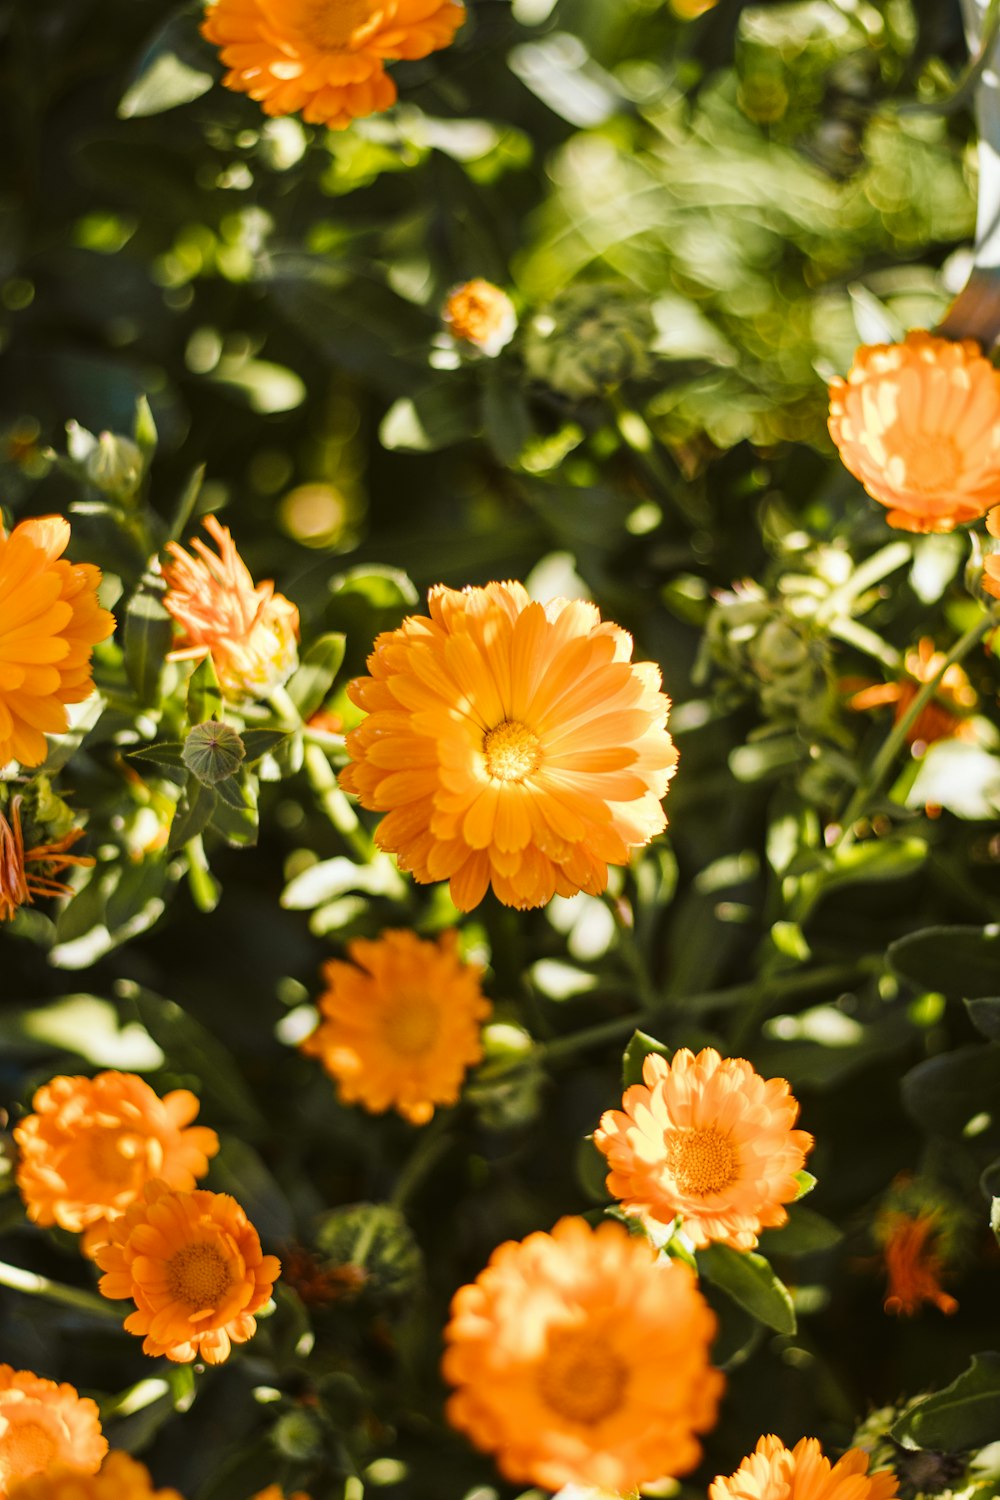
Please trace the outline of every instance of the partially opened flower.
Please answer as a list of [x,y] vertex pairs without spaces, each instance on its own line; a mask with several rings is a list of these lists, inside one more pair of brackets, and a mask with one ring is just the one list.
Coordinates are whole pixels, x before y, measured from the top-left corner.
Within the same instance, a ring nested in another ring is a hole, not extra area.
[[[978,703],[978,696],[963,668],[956,662],[947,667],[932,699],[920,712],[906,733],[907,741],[918,754],[929,745],[943,739],[969,737],[974,733],[969,715]],[[856,711],[865,711],[892,705],[894,722],[898,723],[905,715],[921,687],[935,678],[946,660],[945,653],[936,651],[931,637],[923,637],[915,650],[907,651],[904,660],[905,675],[892,682],[858,684],[847,680],[840,686],[854,689],[847,701],[850,708]]]
[[380,1114],[391,1107],[415,1125],[429,1122],[436,1106],[456,1103],[467,1069],[483,1057],[479,1029],[491,1010],[480,989],[480,967],[460,960],[455,933],[445,933],[436,941],[425,941],[408,931],[387,931],[376,940],[355,939],[348,944],[349,963],[333,960],[323,965],[327,988],[318,1002],[323,1019],[302,1045],[303,1052],[318,1057],[336,1083],[341,1099]]
[[899,1493],[897,1477],[890,1470],[868,1475],[869,1455],[853,1448],[831,1466],[816,1438],[802,1439],[789,1451],[775,1435],[761,1437],[753,1454],[744,1459],[739,1469],[729,1477],[718,1476],[709,1488],[709,1500],[895,1500]]
[[500,1245],[474,1283],[460,1289],[453,1300],[443,1366],[444,1377],[456,1388],[445,1409],[449,1422],[494,1457],[506,1479],[551,1490],[574,1484],[622,1494],[655,1480],[688,1472],[701,1457],[697,1436],[713,1427],[725,1377],[708,1363],[715,1321],[688,1266],[658,1256],[646,1239],[631,1236],[622,1224],[607,1219],[594,1230],[581,1218],[564,1218],[551,1231]]
[[202,523],[219,550],[216,555],[199,537],[192,541],[193,556],[173,541],[166,545],[172,560],[162,571],[168,588],[162,603],[179,627],[170,660],[211,658],[223,693],[230,700],[262,695],[285,681],[297,665],[298,608],[278,592],[270,580],[256,586],[227,529],[212,515]]
[[208,1169],[208,1160],[218,1152],[219,1142],[215,1130],[191,1124],[199,1112],[199,1100],[188,1090],[173,1090],[160,1098],[143,1079],[134,1074],[106,1070],[93,1077],[59,1075],[34,1093],[31,1113],[16,1126],[13,1136],[20,1152],[15,1177],[30,1219],[43,1227],[55,1225],[75,1233],[84,1232],[84,1248],[90,1253],[107,1238],[107,1224],[138,1198],[147,1182],[155,1178],[176,1189],[191,1190]]
[[101,572],[90,563],[72,564],[62,556],[70,540],[70,524],[59,516],[22,521],[7,535],[0,525],[0,768],[15,759],[28,768],[43,763],[47,754],[46,734],[62,734],[68,727],[67,705],[84,701],[93,690],[91,659],[94,646],[114,633],[115,617],[99,606],[97,596]]
[[230,68],[223,81],[227,87],[256,99],[268,115],[301,114],[306,121],[341,130],[355,119],[388,109],[397,99],[396,86],[383,69],[386,60],[418,59],[449,45],[465,17],[465,7],[450,0],[303,0],[218,0],[208,8],[202,27],[203,34],[220,49],[221,60]]
[[124,1329],[144,1338],[143,1352],[184,1364],[197,1358],[216,1365],[228,1358],[233,1343],[247,1342],[256,1331],[255,1314],[268,1300],[281,1268],[276,1256],[262,1254],[259,1237],[240,1205],[229,1195],[201,1190],[174,1193],[162,1181],[147,1182],[142,1197],[109,1225],[109,1242],[97,1248],[95,1258],[105,1274],[98,1285],[104,1296],[117,1300],[133,1299],[137,1309],[125,1319]]
[[455,339],[470,344],[489,357],[494,357],[509,343],[517,328],[517,315],[512,301],[502,289],[482,278],[475,278],[456,287],[449,293],[442,310],[442,316],[446,327]]
[[831,382],[829,429],[846,467],[860,480],[870,495],[890,510],[887,519],[891,526],[917,532],[946,532],[974,520],[1000,501],[1000,375],[974,340],[952,341],[915,329],[901,343],[860,347],[848,377]]
[[55,877],[71,866],[92,866],[95,862],[92,856],[74,855],[67,852],[85,834],[82,828],[76,826],[62,836],[25,849],[21,817],[22,798],[16,794],[10,801],[10,820],[0,811],[0,922],[11,920],[23,905],[31,904],[37,899],[54,898],[70,894],[70,888]]
[[656,665],[631,662],[632,638],[583,601],[532,602],[522,584],[507,582],[458,592],[439,585],[429,595],[430,618],[410,615],[397,630],[379,635],[367,664],[372,675],[352,682],[348,694],[369,716],[346,739],[351,764],[341,774],[341,784],[369,808],[385,813],[375,839],[421,882],[449,879],[454,904],[469,911],[491,886],[502,903],[519,908],[539,907],[556,895],[604,891],[610,864],[627,864],[631,850],[649,842],[667,823],[661,804],[678,758],[666,726],[669,704]]
[[124,1452],[114,1451],[109,1454],[98,1472],[60,1465],[39,1473],[17,1485],[11,1492],[10,1500],[182,1500],[175,1489],[154,1489],[151,1475],[145,1466]]
[[13,1487],[19,1482],[59,1464],[72,1466],[88,1474],[96,1472],[107,1451],[107,1442],[102,1434],[97,1404],[89,1398],[80,1397],[73,1385],[56,1383],[27,1371],[16,1371],[8,1365],[0,1365],[0,1500],[8,1500]]
[[643,1063],[643,1083],[626,1089],[622,1109],[605,1112],[593,1140],[610,1164],[607,1187],[629,1213],[668,1225],[679,1216],[685,1233],[698,1249],[717,1241],[742,1251],[754,1249],[761,1229],[780,1226],[788,1220],[785,1204],[795,1199],[799,1190],[795,1175],[802,1168],[813,1137],[793,1127],[800,1109],[785,1079],[763,1079],[744,1059],[724,1059],[711,1047],[696,1054],[683,1048],[670,1059],[651,1053]]

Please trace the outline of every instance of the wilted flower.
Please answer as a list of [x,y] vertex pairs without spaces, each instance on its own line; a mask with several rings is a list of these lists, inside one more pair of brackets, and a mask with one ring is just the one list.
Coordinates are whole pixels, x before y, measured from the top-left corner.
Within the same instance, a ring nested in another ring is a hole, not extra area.
[[526,330],[523,349],[528,374],[569,398],[582,399],[601,394],[626,380],[645,377],[650,368],[649,350],[657,331],[648,303],[624,284],[600,282],[570,286],[533,317]]
[[[918,715],[907,732],[907,742],[918,752],[941,739],[970,737],[972,727],[968,716],[977,704],[978,696],[963,668],[954,662],[946,669],[933,698]],[[905,676],[888,683],[867,683],[860,686],[849,680],[842,683],[842,687],[854,689],[846,702],[850,708],[860,712],[892,704],[896,724],[904,717],[922,685],[933,680],[946,660],[945,653],[935,651],[933,639],[924,636],[916,649],[907,652],[904,659]]]
[[729,1477],[718,1476],[709,1488],[709,1500],[846,1500],[894,1500],[898,1493],[898,1480],[892,1471],[868,1475],[869,1456],[858,1449],[852,1449],[833,1465],[823,1454],[819,1442],[812,1438],[800,1440],[791,1451],[774,1435],[761,1437],[753,1454],[744,1459],[739,1469]]
[[62,1463],[90,1475],[97,1470],[107,1451],[107,1442],[102,1434],[97,1405],[92,1399],[80,1397],[74,1386],[67,1383],[60,1384],[27,1371],[17,1371],[5,1364],[0,1366],[0,1500],[9,1500],[10,1492],[17,1483]]
[[182,1500],[178,1492],[172,1489],[154,1489],[151,1475],[145,1466],[124,1452],[110,1452],[98,1473],[60,1465],[40,1473],[18,1485],[11,1493],[11,1500]]
[[203,34],[220,49],[221,60],[230,68],[223,81],[228,88],[251,95],[269,116],[300,113],[307,122],[342,130],[356,118],[389,109],[397,99],[396,86],[383,69],[385,60],[418,59],[449,45],[465,17],[464,6],[448,0],[309,0],[218,0],[209,7],[202,25]]
[[66,705],[83,701],[93,691],[91,658],[94,645],[114,633],[115,618],[96,601],[101,572],[90,563],[73,564],[61,557],[70,541],[70,524],[61,517],[51,516],[20,522],[8,536],[0,525],[0,768],[13,759],[28,767],[39,765],[47,756],[46,734],[61,734],[69,727]]
[[449,1421],[484,1451],[492,1452],[506,1479],[554,1490],[576,1484],[622,1494],[657,1479],[690,1471],[701,1456],[697,1437],[713,1425],[725,1378],[708,1363],[716,1323],[688,1266],[659,1257],[646,1239],[631,1236],[621,1224],[606,1220],[594,1230],[581,1218],[565,1218],[549,1233],[534,1233],[522,1242],[508,1242],[498,1247],[475,1282],[460,1289],[453,1300],[443,1365],[444,1376],[456,1389],[445,1409]]
[[95,862],[92,856],[72,855],[67,852],[84,834],[83,828],[75,827],[58,838],[25,849],[21,817],[22,797],[16,794],[10,801],[10,820],[0,811],[0,922],[12,920],[20,908],[38,898],[54,898],[70,894],[70,887],[54,878],[71,866],[92,866]]
[[429,595],[430,618],[410,615],[397,630],[379,635],[367,664],[372,675],[352,682],[348,696],[369,715],[345,741],[352,763],[341,773],[341,784],[367,807],[385,813],[375,839],[421,882],[450,879],[452,900],[465,911],[479,903],[490,884],[501,902],[521,909],[544,905],[554,894],[599,893],[606,887],[608,863],[627,864],[631,849],[644,845],[667,824],[661,803],[678,757],[665,726],[669,705],[654,664],[631,662],[632,638],[583,601],[532,602],[521,584],[507,582],[457,592],[439,585]]
[[949,1202],[926,1181],[904,1175],[893,1183],[875,1220],[874,1237],[882,1251],[888,1282],[884,1306],[886,1311],[897,1316],[913,1316],[928,1302],[947,1315],[957,1311],[959,1303],[942,1289],[941,1280],[954,1254],[961,1215],[954,1212]]
[[134,1299],[137,1309],[124,1320],[126,1331],[144,1337],[144,1353],[184,1364],[198,1358],[213,1365],[227,1360],[233,1343],[247,1342],[257,1330],[254,1315],[268,1300],[281,1268],[276,1256],[262,1254],[259,1237],[240,1205],[229,1195],[201,1190],[173,1192],[160,1180],[145,1185],[143,1195],[108,1225],[108,1242],[97,1249],[95,1258],[105,1274],[98,1285],[103,1295],[114,1300]]
[[174,541],[166,545],[173,561],[162,569],[167,591],[162,602],[180,629],[170,660],[211,658],[223,693],[230,700],[261,695],[284,682],[296,667],[299,618],[297,607],[275,590],[271,580],[256,586],[227,529],[212,515],[202,523],[219,550],[217,555],[198,537],[191,544],[198,557],[193,557]]
[[517,316],[512,301],[502,289],[482,278],[476,278],[451,289],[442,310],[442,317],[446,327],[455,339],[474,345],[485,355],[493,357],[511,341],[517,326]]
[[915,532],[946,532],[976,519],[1000,500],[1000,375],[974,340],[952,341],[915,329],[899,344],[860,347],[848,377],[831,382],[829,429],[843,461],[874,499],[889,508],[888,523]]
[[679,1215],[686,1235],[699,1249],[716,1240],[742,1251],[754,1249],[760,1229],[783,1225],[788,1218],[784,1205],[798,1196],[797,1174],[813,1144],[810,1134],[792,1128],[800,1110],[785,1079],[763,1079],[744,1059],[724,1059],[711,1047],[696,1054],[681,1048],[670,1061],[656,1053],[645,1057],[642,1083],[625,1090],[622,1111],[606,1111],[593,1138],[610,1163],[607,1187],[628,1212],[668,1225]]

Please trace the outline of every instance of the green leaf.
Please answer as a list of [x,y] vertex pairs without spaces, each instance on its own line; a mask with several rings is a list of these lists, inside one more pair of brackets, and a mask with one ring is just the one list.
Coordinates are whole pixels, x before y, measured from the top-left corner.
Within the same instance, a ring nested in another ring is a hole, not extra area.
[[965,1000],[965,1006],[974,1025],[988,1040],[1000,1042],[1000,997],[977,997]]
[[956,1139],[962,1138],[972,1120],[984,1114],[995,1120],[1000,1116],[1000,1047],[979,1044],[966,1046],[928,1059],[910,1070],[902,1079],[901,1088],[902,1101],[912,1120],[926,1132]]
[[186,700],[187,719],[192,726],[203,725],[205,721],[215,719],[222,712],[222,692],[212,659],[209,654],[197,666],[189,679]]
[[217,801],[215,791],[190,774],[173,818],[167,848],[167,853],[176,853],[190,841],[204,831],[212,817]]
[[725,1245],[713,1245],[697,1253],[698,1271],[760,1322],[782,1334],[794,1334],[797,1326],[791,1296],[786,1286],[777,1276],[764,1256],[751,1252],[738,1252]]
[[810,1193],[816,1185],[817,1179],[814,1175],[803,1169],[793,1174],[797,1185],[796,1202]]
[[391,406],[380,424],[379,437],[385,449],[423,452],[434,451],[474,437],[479,431],[479,418],[468,390],[444,381],[409,396],[402,396]]
[[219,790],[223,787],[237,788],[243,800],[238,807],[220,799],[212,814],[210,826],[232,847],[253,847],[257,841],[259,826],[259,817],[257,803],[257,778],[252,776],[241,783],[222,783]]
[[197,725],[187,736],[182,754],[184,763],[196,778],[206,786],[215,787],[237,774],[245,758],[245,751],[242,739],[236,730],[226,723],[212,720]]
[[143,707],[159,704],[161,679],[165,658],[172,645],[174,625],[161,600],[164,589],[163,580],[147,573],[126,607],[124,635],[124,665],[129,682]]
[[286,731],[271,729],[248,729],[240,733],[246,755],[245,762],[247,766],[252,765],[264,755],[268,753],[288,737]]
[[287,1198],[275,1178],[267,1169],[258,1153],[244,1142],[230,1135],[224,1141],[218,1154],[211,1163],[209,1179],[213,1190],[228,1193],[237,1199],[265,1243],[282,1244],[294,1239],[295,1231],[294,1215]]
[[905,1413],[891,1429],[890,1436],[902,1445],[943,1452],[963,1452],[981,1448],[995,1442],[1000,1428],[1000,1353],[990,1351],[974,1355],[970,1367],[946,1388],[929,1396]]
[[288,682],[285,689],[304,721],[318,710],[329,692],[345,655],[346,637],[341,633],[328,633],[321,636],[310,645],[297,669]]
[[167,529],[167,539],[175,541],[179,539],[187,526],[201,491],[206,470],[205,465],[201,464],[195,468],[178,497],[174,512]]
[[994,996],[1000,987],[1000,925],[992,924],[986,927],[962,926],[942,926],[928,928],[900,939],[889,946],[888,959],[895,971],[924,991],[939,991],[952,998],[969,999]]
[[515,465],[534,434],[529,408],[520,388],[503,369],[489,371],[486,376],[482,399],[482,422],[488,442],[499,460],[506,465]]
[[180,767],[184,766],[183,755],[184,744],[180,741],[163,741],[128,752],[128,758],[146,760],[172,767]]
[[193,101],[207,92],[213,86],[214,76],[206,65],[208,53],[193,35],[188,13],[173,16],[158,30],[140,62],[133,79],[118,106],[118,118],[127,119],[154,115]]
[[158,434],[147,397],[143,395],[137,400],[133,432],[134,440],[149,460],[155,453],[158,441]]
[[767,1255],[794,1257],[812,1254],[828,1250],[839,1244],[843,1238],[843,1233],[837,1226],[820,1214],[794,1201],[788,1208],[788,1221],[783,1227],[767,1230],[761,1235],[760,1248]]
[[669,1058],[672,1050],[657,1039],[636,1029],[624,1052],[622,1079],[623,1089],[643,1082],[643,1065],[647,1056],[655,1054]]
[[990,1222],[990,1226],[999,1244],[1000,1242],[1000,1197],[993,1197],[991,1205]]

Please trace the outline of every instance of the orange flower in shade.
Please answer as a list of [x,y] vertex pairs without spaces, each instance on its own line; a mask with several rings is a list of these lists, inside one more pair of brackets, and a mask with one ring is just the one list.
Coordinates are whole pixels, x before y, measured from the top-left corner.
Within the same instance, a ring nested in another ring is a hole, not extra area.
[[80,1397],[73,1385],[56,1383],[27,1371],[16,1371],[7,1365],[0,1365],[0,1500],[7,1500],[12,1489],[18,1482],[48,1470],[53,1465],[63,1464],[92,1475],[100,1466],[108,1445],[102,1434],[97,1405],[92,1399]]
[[192,543],[195,558],[174,542],[166,544],[173,561],[162,570],[168,588],[162,602],[180,630],[168,660],[200,659],[210,656],[224,695],[231,700],[262,695],[285,681],[297,665],[298,608],[275,590],[271,580],[256,586],[227,529],[212,515],[202,523],[218,549],[218,556],[198,537]]
[[422,940],[410,931],[387,931],[374,941],[357,939],[348,944],[349,963],[333,960],[323,965],[328,987],[318,1001],[323,1018],[315,1031],[300,1045],[306,1054],[318,1057],[335,1082],[344,1103],[359,1103],[375,1114],[392,1108],[416,1126],[429,1122],[436,1106],[456,1103],[467,1068],[481,1060],[480,1026],[492,1009],[480,990],[481,968],[461,961],[454,932],[445,933],[435,942]]
[[357,794],[364,807],[386,813],[375,839],[421,882],[450,879],[452,901],[463,911],[475,907],[490,885],[502,903],[524,909],[584,890],[596,895],[606,887],[608,863],[626,864],[632,849],[647,844],[667,823],[661,804],[678,757],[665,726],[669,706],[656,665],[631,662],[632,638],[588,603],[561,599],[534,604],[521,584],[508,582],[458,592],[439,585],[429,595],[430,618],[410,615],[397,630],[379,635],[367,664],[372,675],[349,684],[349,695],[369,716],[345,740],[352,763],[341,774],[342,787]]
[[491,358],[509,343],[517,328],[517,315],[510,298],[498,287],[482,278],[476,278],[454,288],[447,298],[442,311],[442,318],[448,330],[455,339],[471,344]]
[[0,922],[12,920],[21,906],[32,903],[37,898],[54,898],[70,894],[70,888],[53,877],[72,866],[92,866],[95,862],[92,856],[71,855],[66,852],[83,836],[83,828],[73,828],[59,839],[25,850],[20,813],[22,798],[15,795],[10,803],[11,821],[0,811]]
[[11,1493],[10,1500],[181,1500],[181,1496],[173,1489],[154,1490],[151,1476],[147,1468],[124,1452],[110,1452],[97,1474],[60,1465],[23,1481]]
[[876,1221],[876,1237],[882,1248],[888,1280],[887,1294],[884,1303],[885,1311],[898,1316],[914,1316],[925,1303],[930,1303],[946,1314],[953,1314],[959,1305],[956,1299],[944,1292],[940,1280],[944,1267],[941,1240],[942,1223],[940,1213],[932,1210],[913,1215],[901,1211],[887,1210]]
[[445,1407],[448,1420],[484,1451],[492,1452],[506,1479],[554,1490],[571,1483],[623,1494],[653,1480],[688,1472],[700,1459],[700,1446],[695,1436],[713,1427],[725,1378],[707,1362],[716,1323],[688,1266],[658,1256],[646,1239],[631,1236],[622,1224],[607,1219],[594,1230],[581,1218],[564,1218],[551,1231],[499,1246],[475,1282],[456,1292],[445,1337],[444,1377],[457,1388]]
[[799,1191],[795,1176],[812,1146],[812,1135],[792,1128],[800,1110],[785,1079],[763,1079],[744,1059],[724,1059],[710,1047],[696,1054],[682,1048],[670,1059],[651,1053],[643,1063],[644,1083],[625,1090],[622,1111],[605,1112],[593,1140],[610,1164],[607,1187],[629,1213],[667,1225],[680,1216],[685,1234],[698,1249],[718,1241],[741,1251],[754,1249],[761,1229],[783,1225],[788,1217],[783,1205],[795,1199]]
[[386,60],[422,58],[449,45],[465,17],[464,7],[449,0],[219,0],[208,9],[201,31],[220,51],[221,59],[230,69],[223,81],[227,87],[256,99],[268,115],[300,113],[307,122],[342,130],[354,119],[386,110],[395,103],[398,91],[383,67]]
[[94,645],[111,635],[115,627],[115,617],[98,605],[97,590],[102,574],[91,563],[72,564],[62,557],[70,539],[70,524],[61,517],[52,516],[20,522],[8,536],[0,525],[0,767],[15,759],[28,768],[43,763],[47,754],[46,734],[60,734],[68,728],[66,705],[83,701],[93,690],[91,658]]
[[837,378],[831,383],[829,429],[846,467],[860,480],[870,495],[889,509],[888,522],[894,527],[917,532],[946,532],[974,520],[1000,500],[1000,375],[973,340],[954,342],[919,330],[909,332],[902,343],[860,347],[846,380]]
[[93,1077],[57,1076],[35,1093],[31,1113],[13,1131],[20,1154],[15,1177],[30,1219],[45,1228],[55,1224],[74,1233],[84,1232],[84,1251],[92,1255],[97,1245],[108,1240],[108,1224],[139,1197],[146,1183],[156,1177],[174,1189],[189,1190],[208,1171],[208,1159],[218,1152],[219,1142],[214,1129],[191,1125],[199,1110],[199,1101],[189,1090],[172,1090],[161,1099],[144,1080],[133,1074],[107,1071]]
[[281,1264],[275,1256],[262,1254],[258,1234],[237,1202],[229,1195],[201,1190],[174,1193],[160,1180],[145,1185],[143,1197],[109,1225],[109,1243],[98,1248],[95,1258],[105,1274],[98,1285],[103,1295],[114,1300],[134,1299],[137,1310],[126,1318],[124,1328],[144,1339],[143,1352],[184,1364],[197,1358],[216,1365],[228,1358],[232,1344],[247,1342],[256,1331],[255,1313],[268,1301]]
[[[964,670],[957,664],[953,664],[945,671],[934,697],[919,714],[907,732],[907,741],[919,755],[926,747],[940,740],[952,738],[968,738],[974,731],[968,717],[978,702],[978,696]],[[904,665],[907,676],[890,683],[866,683],[847,700],[848,706],[856,712],[892,705],[896,724],[904,717],[922,685],[934,680],[946,658],[944,653],[935,651],[933,639],[924,636],[916,649],[905,653]],[[851,689],[858,685],[846,679],[842,686]]]
[[[985,554],[983,565],[982,587],[987,592],[995,597],[1000,598],[1000,550]],[[1000,508],[990,511],[986,519],[986,529],[991,537],[1000,539]]]
[[897,1478],[890,1470],[868,1475],[869,1456],[858,1449],[851,1449],[833,1465],[824,1455],[817,1439],[801,1439],[791,1451],[774,1435],[761,1437],[753,1454],[744,1459],[739,1469],[728,1478],[718,1476],[709,1488],[709,1500],[895,1500],[899,1493]]
[[271,1484],[253,1496],[251,1500],[312,1500],[306,1492],[293,1492],[286,1496],[286,1492],[277,1484]]

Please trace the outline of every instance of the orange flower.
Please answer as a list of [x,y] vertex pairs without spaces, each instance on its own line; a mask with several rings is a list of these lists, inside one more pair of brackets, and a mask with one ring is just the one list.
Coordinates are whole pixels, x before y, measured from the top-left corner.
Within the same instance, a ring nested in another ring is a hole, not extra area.
[[511,341],[517,326],[517,316],[512,302],[505,292],[485,279],[476,278],[454,288],[447,298],[442,311],[442,316],[448,330],[454,338],[474,345],[484,354],[493,357]]
[[[252,1500],[286,1500],[286,1492],[277,1484],[271,1484],[252,1497]],[[294,1492],[287,1496],[287,1500],[312,1500],[306,1492]]]
[[189,1090],[172,1090],[161,1099],[144,1080],[133,1074],[107,1071],[93,1077],[58,1076],[37,1091],[32,1102],[33,1111],[13,1131],[20,1155],[15,1178],[32,1221],[46,1228],[54,1224],[75,1233],[84,1232],[84,1251],[92,1255],[97,1245],[107,1241],[109,1223],[138,1198],[146,1182],[157,1177],[174,1189],[190,1190],[208,1169],[208,1159],[216,1154],[219,1144],[215,1130],[191,1125],[199,1110],[199,1101]]
[[[919,714],[907,732],[907,741],[918,755],[930,744],[949,738],[967,738],[974,732],[967,717],[978,701],[978,696],[962,666],[953,663],[945,672],[934,697]],[[893,704],[896,724],[903,718],[922,685],[934,679],[946,659],[944,653],[935,651],[933,639],[923,636],[917,648],[906,653],[904,663],[907,676],[894,682],[865,684],[848,699],[848,706],[856,712]],[[857,686],[853,681],[846,681],[841,685],[850,688]]]
[[318,1056],[338,1087],[343,1103],[359,1103],[375,1114],[392,1108],[414,1124],[423,1125],[432,1118],[435,1106],[457,1102],[466,1070],[483,1057],[479,1026],[492,1009],[480,991],[480,967],[460,961],[455,933],[445,933],[435,942],[422,940],[410,931],[386,931],[375,941],[356,939],[348,944],[349,963],[332,960],[323,965],[328,987],[318,1002],[324,1018],[301,1046],[306,1055]]
[[109,1243],[98,1248],[95,1258],[105,1273],[98,1287],[108,1299],[134,1299],[137,1310],[125,1319],[124,1329],[144,1338],[143,1352],[184,1364],[197,1358],[216,1365],[228,1358],[232,1343],[245,1343],[257,1331],[254,1315],[268,1300],[281,1266],[276,1257],[262,1254],[259,1237],[240,1205],[229,1195],[201,1190],[174,1193],[161,1180],[146,1183],[144,1195],[109,1225]]
[[269,116],[300,113],[307,122],[342,130],[355,119],[388,109],[397,101],[396,86],[384,71],[384,60],[420,58],[449,45],[465,17],[464,7],[449,0],[286,0],[219,0],[209,8],[201,30],[220,50],[221,59],[230,69],[223,81],[231,89],[251,95]]
[[643,1063],[644,1083],[625,1090],[622,1111],[606,1111],[593,1138],[610,1163],[607,1187],[629,1213],[668,1225],[679,1215],[686,1235],[698,1249],[719,1241],[741,1251],[754,1249],[761,1228],[781,1226],[788,1217],[783,1205],[798,1196],[796,1178],[813,1143],[810,1134],[792,1128],[800,1109],[784,1079],[764,1079],[743,1059],[724,1059],[710,1047],[696,1054],[682,1048],[670,1059],[651,1053]]
[[744,1459],[739,1469],[728,1478],[718,1476],[709,1488],[709,1500],[894,1500],[898,1495],[898,1480],[890,1470],[868,1475],[869,1455],[858,1449],[852,1449],[833,1465],[823,1455],[817,1439],[801,1439],[790,1452],[776,1436],[762,1436],[753,1454]]
[[[37,898],[52,898],[70,894],[70,888],[53,878],[70,866],[92,866],[95,862],[92,856],[71,855],[65,852],[83,836],[83,828],[74,828],[57,840],[25,850],[20,813],[23,798],[14,795],[10,803],[11,822],[0,811],[0,922],[12,920],[21,906],[32,903]],[[36,865],[38,869],[28,869],[28,865]]]
[[882,1247],[888,1279],[888,1287],[884,1306],[886,1311],[897,1316],[914,1316],[925,1302],[934,1304],[944,1314],[953,1314],[960,1304],[943,1290],[939,1281],[945,1266],[940,1244],[942,1224],[941,1213],[931,1210],[912,1216],[902,1211],[888,1210],[876,1221],[876,1237]]
[[[984,555],[984,570],[982,580],[982,586],[984,590],[995,597],[1000,598],[1000,550]],[[986,519],[986,528],[991,537],[1000,539],[1000,507],[990,511]]]
[[61,557],[70,540],[70,524],[61,517],[53,516],[20,522],[8,536],[0,525],[0,767],[14,759],[28,767],[40,764],[47,756],[46,734],[60,734],[68,728],[67,704],[84,701],[93,689],[91,659],[93,646],[114,633],[115,618],[96,602],[101,572],[91,564],[73,564]]
[[445,1337],[444,1376],[457,1389],[446,1404],[447,1419],[484,1451],[493,1452],[506,1479],[554,1490],[570,1483],[623,1493],[666,1476],[687,1472],[698,1462],[701,1448],[695,1436],[713,1426],[725,1378],[707,1362],[716,1323],[688,1266],[658,1256],[646,1239],[631,1236],[620,1223],[608,1220],[593,1229],[581,1218],[563,1218],[551,1232],[500,1245],[474,1283],[456,1292]]
[[16,1371],[7,1365],[0,1365],[0,1500],[7,1500],[12,1487],[18,1482],[58,1464],[71,1465],[87,1473],[95,1473],[109,1446],[102,1435],[97,1405],[92,1399],[80,1397],[72,1384],[59,1384],[26,1371]]
[[11,1500],[182,1500],[178,1492],[172,1489],[154,1490],[151,1476],[145,1466],[122,1451],[111,1452],[98,1472],[81,1473],[80,1469],[60,1466],[39,1473],[17,1485],[11,1493]]
[[860,347],[848,377],[831,382],[829,429],[843,461],[874,499],[889,508],[888,523],[894,527],[919,532],[946,532],[978,518],[1000,499],[1000,375],[973,340],[953,341],[915,329],[899,344]]
[[193,557],[174,541],[165,548],[175,560],[162,569],[168,590],[162,601],[181,631],[169,660],[201,659],[210,655],[224,695],[230,699],[258,696],[283,683],[296,667],[299,618],[297,607],[276,591],[270,579],[256,587],[232,540],[230,531],[211,515],[202,523],[219,550],[217,555],[198,537],[191,544],[198,557]]
[[457,592],[439,584],[429,595],[430,618],[410,615],[397,630],[379,635],[367,664],[373,676],[354,680],[347,692],[369,716],[345,741],[352,763],[341,774],[341,784],[370,809],[386,812],[375,839],[421,882],[449,879],[454,904],[467,911],[481,900],[490,884],[502,903],[523,909],[543,905],[555,894],[598,893],[606,887],[608,863],[627,864],[631,849],[648,843],[667,824],[661,804],[678,757],[665,726],[669,706],[656,665],[631,662],[632,639],[616,625],[602,621],[594,604],[560,599],[534,604],[521,584],[507,582]]

